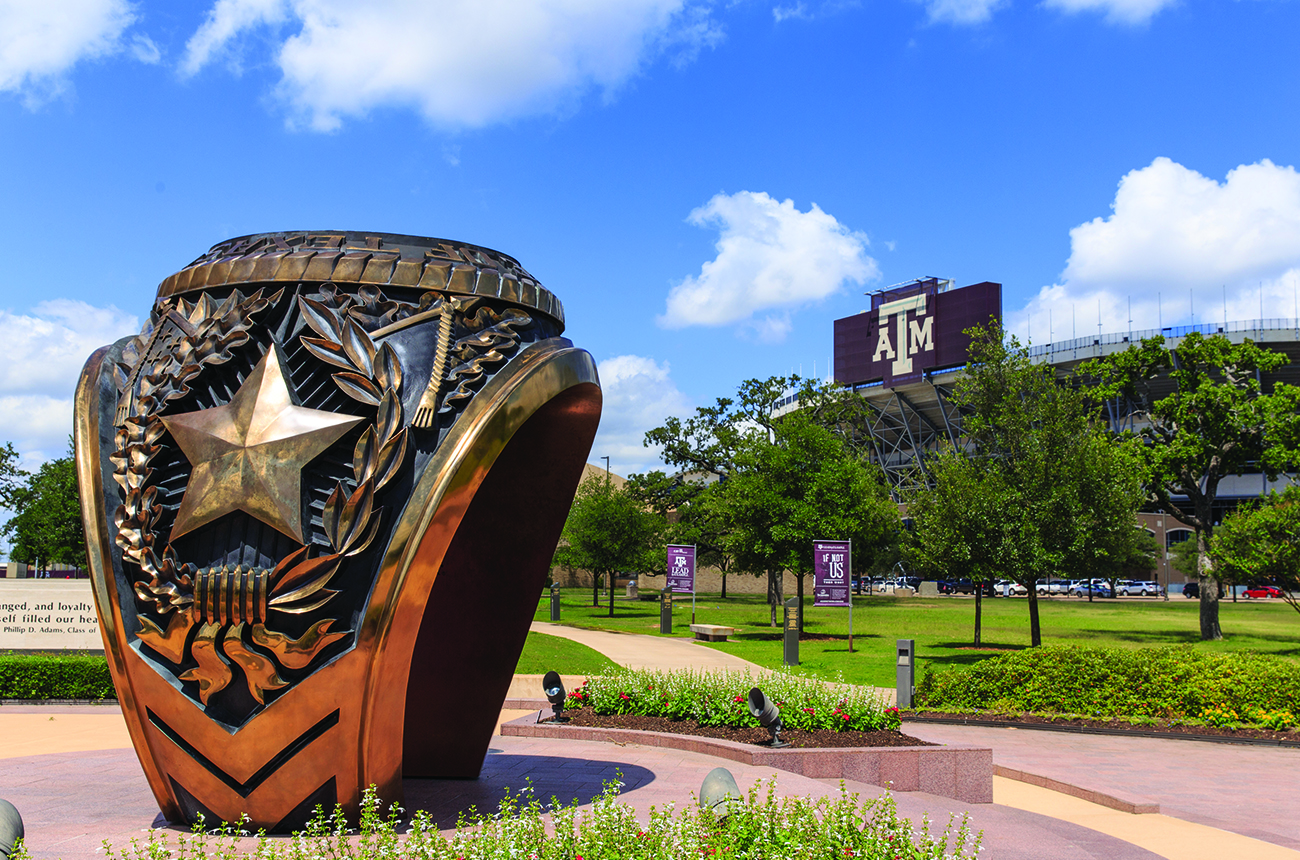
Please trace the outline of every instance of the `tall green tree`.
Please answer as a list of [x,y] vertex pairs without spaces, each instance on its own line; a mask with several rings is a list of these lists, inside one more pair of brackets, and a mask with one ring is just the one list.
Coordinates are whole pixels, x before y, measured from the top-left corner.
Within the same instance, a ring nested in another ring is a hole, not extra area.
[[[977,582],[1003,576],[1027,587],[1031,644],[1042,644],[1036,580],[1053,572],[1076,571],[1097,575],[1120,568],[1131,553],[1137,509],[1143,499],[1140,466],[1132,442],[1112,439],[1094,418],[1095,410],[1083,389],[1058,380],[1050,367],[1030,361],[1028,351],[1013,337],[1007,338],[998,325],[969,329],[972,339],[967,370],[955,385],[954,396],[963,413],[964,447],[947,450],[930,462],[932,486],[914,493],[908,512],[914,523],[916,556],[924,566],[964,573]],[[977,600],[976,636],[980,625]]]
[[15,503],[15,494],[25,486],[29,473],[19,468],[20,457],[12,443],[6,442],[0,449],[0,508],[13,510]]
[[609,614],[613,616],[613,576],[620,571],[644,573],[661,569],[663,565],[662,547],[663,519],[624,488],[615,488],[606,476],[595,475],[583,482],[578,489],[555,553],[554,563],[589,571],[592,575],[593,605],[598,605],[600,577],[607,577],[610,588]]
[[[666,483],[678,482],[679,492],[692,493],[703,492],[703,485],[727,481],[737,469],[737,458],[743,448],[773,443],[778,419],[773,416],[777,405],[799,381],[797,377],[774,377],[764,379],[748,379],[740,384],[735,397],[718,398],[713,406],[697,408],[696,413],[686,419],[668,418],[663,425],[646,432],[645,446],[659,448],[664,462],[681,470],[682,474],[672,479],[658,479],[657,489],[646,488],[646,492],[668,492]],[[712,563],[734,566],[741,557],[730,548],[737,546],[728,507],[722,500],[725,489],[710,489],[697,525],[711,536]],[[782,597],[781,571],[744,563],[739,569],[767,572],[767,597],[774,620]]]
[[1207,550],[1214,537],[1216,500],[1220,483],[1227,475],[1242,474],[1248,466],[1259,468],[1272,478],[1295,465],[1299,428],[1300,388],[1280,382],[1265,392],[1260,376],[1287,363],[1287,356],[1261,347],[1248,340],[1237,345],[1221,334],[1207,337],[1193,331],[1175,346],[1156,336],[1120,353],[1085,364],[1080,371],[1100,378],[1099,394],[1126,402],[1136,414],[1134,434],[1144,443],[1136,449],[1142,461],[1147,490],[1153,501],[1195,532],[1200,587],[1200,633],[1202,640],[1220,640],[1219,591],[1212,557]]
[[948,447],[928,463],[932,486],[912,498],[907,511],[912,523],[911,559],[916,567],[927,574],[941,576],[964,575],[976,583],[973,644],[982,645],[982,606],[983,586],[1010,571],[1031,566],[1030,560],[1020,558],[1029,547],[1020,541],[1021,518],[1007,515],[1020,503],[1019,494],[1002,469],[993,469],[964,452]]
[[1216,530],[1208,548],[1218,576],[1240,583],[1273,585],[1282,590],[1283,598],[1300,613],[1300,486],[1292,485],[1280,493],[1272,493],[1264,503],[1241,509],[1227,516]]
[[[782,572],[789,570],[796,576],[799,602],[798,623],[803,630],[803,603],[806,575],[812,571],[812,543],[818,539],[851,539],[856,563],[864,566],[884,547],[897,539],[899,520],[896,506],[892,503],[875,469],[858,458],[834,435],[803,412],[793,412],[772,427],[770,441],[763,432],[746,435],[737,454],[735,471],[720,485],[721,499],[733,528],[727,543],[742,567],[766,571],[780,594]],[[776,604],[769,600],[773,627],[777,624]]]
[[[4,490],[6,505],[15,513],[2,530],[11,544],[10,555],[12,559],[43,567],[52,562],[85,568],[87,563],[84,533],[74,460],[70,451],[67,456],[46,462],[34,473],[26,476],[22,483]],[[11,454],[12,446],[5,446]]]
[[697,564],[701,567],[714,567],[721,574],[721,599],[727,599],[727,576],[736,571],[734,555],[727,546],[732,527],[721,499],[720,482],[700,479],[688,479],[682,475],[667,476],[661,470],[628,476],[627,490],[644,505],[662,516],[666,524],[665,538],[670,544],[695,545]]

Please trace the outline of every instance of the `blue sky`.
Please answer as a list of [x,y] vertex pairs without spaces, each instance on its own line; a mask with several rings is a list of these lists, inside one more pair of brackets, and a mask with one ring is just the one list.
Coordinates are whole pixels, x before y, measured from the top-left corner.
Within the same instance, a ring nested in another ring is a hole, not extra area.
[[451,237],[511,253],[564,301],[572,338],[600,361],[608,404],[592,459],[608,454],[622,474],[656,464],[640,439],[650,426],[731,392],[744,377],[828,370],[833,320],[869,305],[862,293],[922,275],[1003,282],[1007,326],[1039,343],[1059,339],[1103,325],[1108,332],[1137,327],[1222,317],[1225,286],[1231,319],[1292,315],[1300,276],[1300,194],[1296,48],[1300,6],[1295,0],[861,0],[731,0],[448,0],[226,0],[180,3],[116,0],[0,0],[0,224],[7,248],[0,256],[0,439],[12,439],[32,462],[62,453],[77,371],[90,349],[138,329],[159,281],[223,238],[267,230],[347,228]]

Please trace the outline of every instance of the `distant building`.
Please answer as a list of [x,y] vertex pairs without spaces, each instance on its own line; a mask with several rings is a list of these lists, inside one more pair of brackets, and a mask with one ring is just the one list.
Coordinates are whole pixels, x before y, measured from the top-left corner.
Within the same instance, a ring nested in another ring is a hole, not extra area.
[[[867,439],[873,460],[882,468],[895,499],[928,481],[926,460],[946,442],[957,446],[963,441],[962,417],[952,400],[952,386],[964,369],[970,339],[960,333],[973,325],[1001,320],[1001,284],[987,282],[954,289],[952,282],[927,277],[873,294],[871,309],[834,321],[834,380],[860,393],[872,410]],[[1104,334],[1030,347],[1030,357],[1065,374],[1086,360],[1120,352],[1143,339],[1163,335],[1172,346],[1193,330],[1208,335],[1223,333],[1236,343],[1248,339],[1289,356],[1291,363],[1261,378],[1266,390],[1279,381],[1300,385],[1300,319],[1264,319]],[[1157,571],[1161,582],[1180,582],[1183,577],[1169,566],[1170,550],[1193,533],[1171,515],[1153,510],[1140,513],[1142,524],[1166,550]],[[1267,492],[1271,485],[1259,471],[1221,480],[1216,507],[1216,521],[1243,502]],[[1114,430],[1133,426],[1133,404],[1113,401],[1106,403],[1105,417]],[[1160,397],[1172,388],[1154,380],[1152,396]]]

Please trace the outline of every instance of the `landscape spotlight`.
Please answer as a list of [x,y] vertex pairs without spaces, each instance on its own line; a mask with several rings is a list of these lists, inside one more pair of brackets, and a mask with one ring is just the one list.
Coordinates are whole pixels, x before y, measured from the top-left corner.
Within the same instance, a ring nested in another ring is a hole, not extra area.
[[18,840],[24,837],[24,826],[20,815],[15,807],[7,801],[0,799],[0,858],[6,858],[10,857]]
[[[727,803],[730,799],[741,800],[742,796],[732,773],[724,767],[717,767],[708,774],[702,784],[699,797],[699,805],[703,808],[713,810],[722,805]],[[728,804],[717,818],[725,818],[730,809]]]
[[789,747],[789,743],[778,740],[782,726],[782,722],[778,707],[758,687],[751,689],[748,698],[748,707],[752,715],[759,721],[761,726],[769,730],[772,736],[768,745],[773,748]]
[[546,673],[542,682],[545,695],[553,707],[554,715],[554,721],[559,722],[568,721],[562,714],[567,695],[559,675],[556,671],[552,670]]

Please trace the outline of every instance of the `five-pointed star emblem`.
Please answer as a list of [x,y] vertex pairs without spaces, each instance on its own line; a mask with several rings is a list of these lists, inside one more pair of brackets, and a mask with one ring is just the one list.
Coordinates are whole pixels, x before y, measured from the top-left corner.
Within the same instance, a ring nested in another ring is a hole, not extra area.
[[227,405],[161,418],[193,468],[171,534],[172,539],[201,527],[232,511],[242,510],[303,544],[301,474],[303,467],[364,419],[296,406],[282,366],[278,346],[272,345]]

